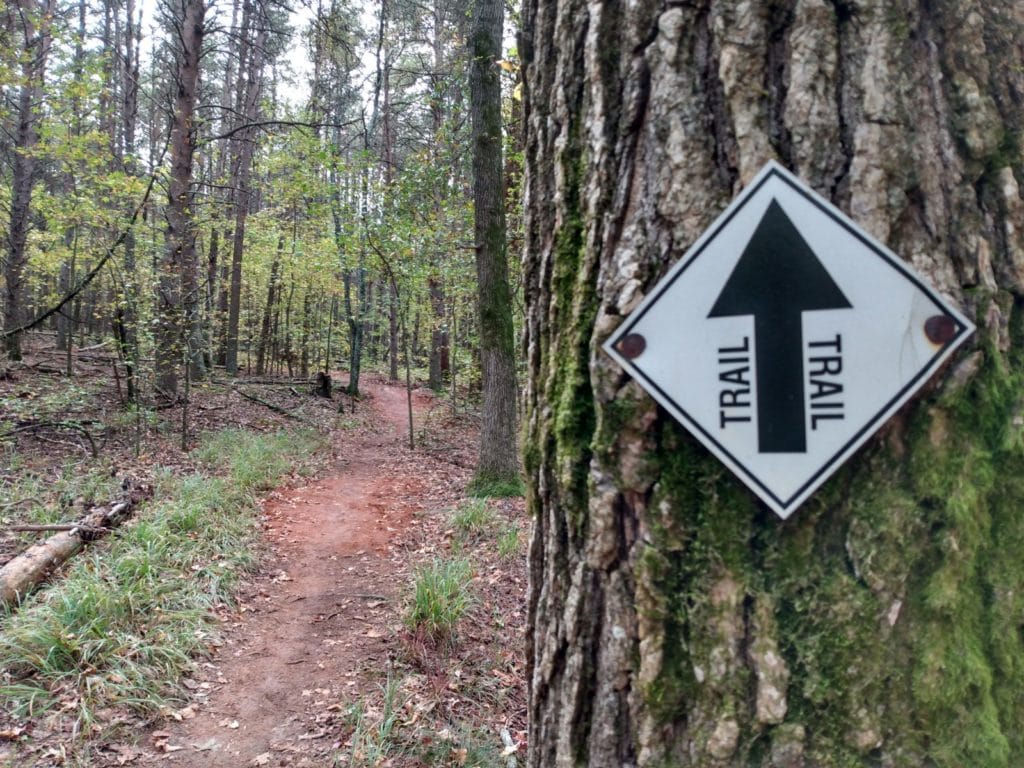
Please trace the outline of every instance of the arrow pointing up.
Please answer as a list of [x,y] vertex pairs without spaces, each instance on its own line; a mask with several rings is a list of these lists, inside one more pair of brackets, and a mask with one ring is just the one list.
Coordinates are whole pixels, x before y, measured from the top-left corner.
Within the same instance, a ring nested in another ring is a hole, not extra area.
[[802,322],[802,312],[812,310],[848,309],[852,306],[777,202],[773,199],[711,310],[708,318],[754,315],[759,451],[763,453],[806,453]]

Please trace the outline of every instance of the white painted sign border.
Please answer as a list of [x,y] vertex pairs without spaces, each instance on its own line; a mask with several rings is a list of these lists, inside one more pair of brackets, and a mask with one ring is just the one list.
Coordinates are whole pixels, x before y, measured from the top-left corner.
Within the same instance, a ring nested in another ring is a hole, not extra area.
[[[862,229],[841,211],[812,190],[777,162],[770,161],[671,269],[603,345],[604,350],[629,373],[641,382],[652,397],[688,429],[775,512],[785,519],[817,490],[833,472],[864,444],[876,431],[898,411],[974,331],[974,325],[893,252]],[[936,312],[952,317],[956,324],[955,334],[937,349],[929,361],[887,402],[793,493],[783,499],[766,485],[654,381],[615,347],[635,327],[648,311],[699,258],[749,200],[771,179],[778,179],[803,197],[921,291],[935,305]]]

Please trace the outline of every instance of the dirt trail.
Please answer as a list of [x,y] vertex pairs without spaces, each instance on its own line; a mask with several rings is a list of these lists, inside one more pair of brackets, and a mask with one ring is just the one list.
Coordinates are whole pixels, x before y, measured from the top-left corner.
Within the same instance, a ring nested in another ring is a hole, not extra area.
[[[264,571],[243,596],[242,614],[230,614],[225,644],[190,685],[197,702],[173,714],[176,720],[149,736],[147,763],[202,768],[237,768],[241,766],[328,766],[346,707],[340,702],[359,685],[360,669],[382,669],[387,661],[386,639],[396,620],[395,599],[402,585],[392,566],[397,533],[404,531],[423,506],[424,481],[416,475],[406,447],[407,411],[405,389],[368,381],[370,427],[345,432],[333,447],[338,465],[326,479],[276,494],[265,506],[266,534],[272,554]],[[417,396],[417,411],[430,403],[426,396]]]

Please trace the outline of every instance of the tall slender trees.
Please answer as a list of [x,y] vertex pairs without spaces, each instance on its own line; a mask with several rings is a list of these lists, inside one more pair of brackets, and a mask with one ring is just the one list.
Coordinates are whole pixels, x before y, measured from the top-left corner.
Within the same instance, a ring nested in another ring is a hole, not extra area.
[[170,148],[171,167],[166,214],[166,249],[159,277],[157,308],[160,324],[157,336],[156,385],[167,394],[177,394],[178,374],[185,354],[190,363],[200,352],[192,349],[192,328],[196,321],[199,302],[198,267],[195,244],[196,234],[192,203],[193,156],[196,144],[195,112],[206,8],[206,0],[173,0],[169,5],[169,21],[176,41],[176,66]]
[[[141,20],[136,17],[136,0],[125,0],[124,25],[115,50],[115,57],[118,64],[122,92],[121,115],[121,141],[115,153],[115,159],[130,178],[139,173],[135,157],[139,91],[141,30]],[[134,229],[129,229],[125,237],[121,289],[114,312],[114,329],[120,355],[125,367],[126,393],[128,402],[136,402],[138,392],[137,369],[139,353],[138,340],[138,279],[136,263],[136,245]]]
[[[1024,578],[1019,549],[1024,537],[1024,451],[1020,421],[1024,302],[1024,161],[1019,140],[1024,113],[1024,18],[1011,0],[831,3],[820,0],[638,4],[614,0],[529,0],[524,7],[527,329],[529,381],[526,399],[528,499],[536,524],[530,555],[528,658],[531,766],[737,767],[860,766],[1015,766],[1024,754],[1024,636]],[[948,376],[904,411],[791,518],[780,522],[601,352],[601,343],[771,157],[785,164],[916,267],[979,322],[978,338],[959,354]]]
[[475,241],[483,395],[483,409],[477,479],[482,482],[515,480],[519,477],[518,454],[516,443],[516,387],[511,294],[508,281],[502,148],[502,128],[500,60],[504,10],[503,0],[476,0],[469,46],[472,58],[470,79],[473,159],[473,195],[475,214]]
[[241,307],[242,265],[245,242],[246,223],[252,202],[251,176],[257,130],[255,124],[258,115],[263,78],[263,69],[269,25],[264,0],[243,0],[242,23],[239,37],[238,78],[235,113],[238,121],[233,129],[231,173],[233,188],[233,221],[229,303],[227,320],[225,365],[228,372],[233,375],[238,371],[239,326]]
[[[21,326],[25,293],[23,282],[28,255],[26,249],[30,224],[30,209],[37,168],[34,149],[39,137],[38,128],[46,67],[52,41],[52,28],[56,6],[54,0],[19,0],[5,7],[6,25],[21,49],[21,71],[13,152],[13,163],[4,269],[5,288],[4,297],[4,329],[9,332]],[[10,333],[5,340],[7,356],[16,360],[21,358],[21,333]]]
[[[495,374],[493,349],[512,349],[501,223],[500,96],[495,62],[500,54],[500,14],[488,16],[490,48],[478,56],[479,207],[482,225],[476,238],[465,232],[472,213],[467,96],[466,15],[454,0],[431,0],[429,15],[409,0],[385,1],[368,32],[361,28],[362,13],[341,0],[320,4],[312,41],[318,52],[309,109],[281,105],[263,94],[288,21],[276,2],[242,0],[217,6],[184,0],[161,0],[159,24],[146,40],[138,0],[76,1],[68,6],[69,34],[55,34],[48,62],[47,34],[37,34],[49,12],[26,1],[9,5],[0,34],[0,146],[4,249],[4,343],[17,346],[16,327],[72,317],[78,346],[112,336],[123,399],[144,405],[156,387],[174,397],[186,359],[194,376],[221,358],[231,373],[239,372],[239,346],[248,343],[253,360],[269,372],[294,358],[320,361],[330,335],[332,358],[348,357],[354,393],[364,357],[399,373],[403,311],[409,313],[411,367],[428,362],[432,385],[442,387],[452,345],[448,330],[474,290],[470,254],[479,241],[486,296],[479,323],[464,317],[458,351],[464,364],[475,359],[478,326],[484,330],[489,425],[495,402],[505,406],[504,464],[514,476],[514,366]],[[293,205],[292,246],[272,269],[285,197]],[[209,355],[213,329],[223,341],[224,358]],[[467,364],[460,382],[475,387],[480,381]],[[59,342],[66,347],[72,323],[62,322]],[[29,105],[30,120],[18,122],[18,105]],[[347,323],[350,334],[336,334],[335,322]],[[395,281],[385,280],[385,261],[392,265]],[[166,188],[167,196],[150,196],[147,190]],[[493,382],[506,386],[495,401]],[[323,268],[329,251],[335,273]],[[200,274],[197,250],[207,259]]]

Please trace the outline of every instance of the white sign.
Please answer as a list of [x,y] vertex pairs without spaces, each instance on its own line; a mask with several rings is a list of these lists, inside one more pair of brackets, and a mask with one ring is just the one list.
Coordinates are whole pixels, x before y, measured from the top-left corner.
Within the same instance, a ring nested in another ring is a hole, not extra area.
[[787,517],[902,406],[973,331],[974,326],[899,258],[777,163],[769,163],[630,315],[605,344],[606,351],[782,518]]

